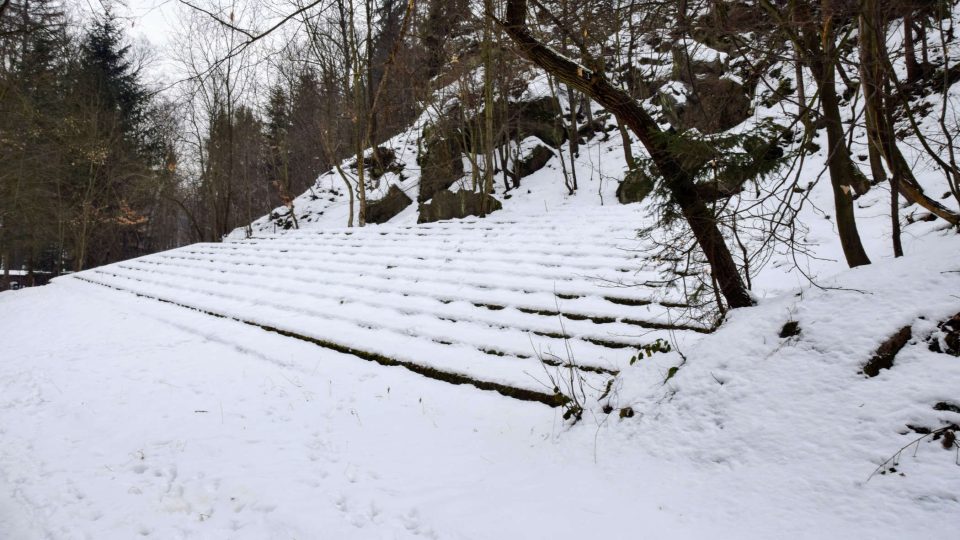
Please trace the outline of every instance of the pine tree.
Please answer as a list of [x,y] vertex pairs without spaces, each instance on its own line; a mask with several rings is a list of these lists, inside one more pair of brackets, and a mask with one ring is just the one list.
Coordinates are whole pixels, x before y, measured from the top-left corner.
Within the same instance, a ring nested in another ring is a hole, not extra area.
[[[333,100],[337,97],[323,94],[316,75],[312,70],[305,70],[297,80],[291,92],[289,110],[289,160],[291,189],[295,192],[300,192],[310,187],[319,175],[333,165],[328,158],[328,152],[335,160],[345,157],[344,151],[350,146],[349,132],[342,129],[341,123],[344,119],[337,116],[337,108]],[[326,149],[322,148],[325,140],[333,147]],[[322,135],[324,131],[328,132],[327,136]]]
[[84,86],[99,100],[104,110],[115,112],[122,133],[132,142],[145,145],[142,134],[148,111],[149,96],[131,59],[131,47],[124,42],[124,37],[111,10],[107,9],[104,15],[95,19],[87,32],[81,45],[81,55],[79,65],[79,75]]
[[64,190],[72,213],[70,231],[73,237],[71,253],[76,270],[141,254],[145,248],[149,209],[156,190],[152,188],[164,174],[164,161],[167,146],[160,135],[159,122],[152,118],[150,95],[134,65],[131,49],[113,13],[109,10],[91,22],[82,38],[76,60],[72,66],[71,91],[67,93],[69,108],[64,146],[69,152],[71,168]]

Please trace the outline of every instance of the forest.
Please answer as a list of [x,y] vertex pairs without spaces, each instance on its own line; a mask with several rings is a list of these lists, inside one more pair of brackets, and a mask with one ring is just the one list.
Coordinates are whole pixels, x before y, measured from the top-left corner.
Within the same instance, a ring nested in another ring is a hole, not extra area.
[[[109,1],[93,16],[80,18],[59,0],[6,0],[0,12],[2,152],[0,159],[0,250],[4,267],[58,275],[199,241],[214,241],[309,189],[318,175],[369,141],[382,141],[411,120],[428,88],[380,83],[392,48],[397,78],[428,81],[446,60],[448,24],[470,14],[465,3],[434,2],[418,15],[415,30],[402,29],[407,5],[391,1],[353,6],[343,2],[315,14],[301,8],[298,33],[276,51],[253,50],[251,33],[237,31],[203,8],[186,11],[179,22],[177,38],[188,45],[177,50],[177,81],[148,82],[143,73],[157,53],[128,39],[126,21],[118,18]],[[210,8],[247,22],[259,16],[254,2],[235,15],[227,3]],[[364,209],[363,191],[353,179],[348,184]],[[385,87],[373,109],[378,86]]]

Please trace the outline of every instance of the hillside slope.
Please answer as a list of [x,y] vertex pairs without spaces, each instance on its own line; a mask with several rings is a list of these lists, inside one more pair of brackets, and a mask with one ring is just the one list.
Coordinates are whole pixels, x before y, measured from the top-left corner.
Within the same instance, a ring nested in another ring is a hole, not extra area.
[[[0,529],[6,538],[290,538],[408,538],[576,537],[905,538],[916,535],[950,536],[960,512],[956,452],[927,437],[903,453],[889,474],[870,475],[921,429],[960,423],[960,363],[956,357],[929,351],[925,340],[939,321],[957,311],[960,286],[960,242],[953,238],[932,238],[907,257],[844,273],[825,283],[740,311],[719,331],[677,352],[655,354],[626,367],[611,392],[616,408],[632,407],[633,418],[591,408],[573,428],[561,419],[561,410],[459,385],[449,385],[400,368],[387,367],[241,323],[64,277],[47,287],[0,296],[0,310],[19,315],[0,321],[6,351],[0,366]],[[912,326],[915,339],[897,355],[894,367],[871,379],[857,373],[872,350],[904,324]],[[799,336],[777,337],[787,320],[799,322]]]

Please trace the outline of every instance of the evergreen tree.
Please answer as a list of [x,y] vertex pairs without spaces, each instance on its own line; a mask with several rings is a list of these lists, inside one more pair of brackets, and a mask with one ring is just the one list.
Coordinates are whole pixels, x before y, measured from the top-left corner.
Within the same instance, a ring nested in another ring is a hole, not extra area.
[[83,35],[76,60],[71,64],[70,91],[65,93],[69,109],[66,119],[62,146],[68,153],[71,166],[63,189],[70,211],[71,257],[75,270],[142,254],[149,242],[146,237],[151,209],[156,203],[157,186],[168,175],[164,167],[169,144],[165,142],[147,90],[134,64],[132,51],[113,13],[108,9],[103,15],[93,20]]
[[104,15],[95,19],[83,38],[79,66],[80,76],[83,84],[101,103],[104,111],[115,112],[121,131],[131,142],[144,143],[140,134],[145,126],[149,98],[148,93],[141,81],[138,69],[134,67],[131,57],[131,47],[125,43],[123,34],[112,11],[108,9]]
[[283,87],[278,84],[271,88],[266,110],[266,132],[265,137],[267,160],[266,166],[267,178],[274,187],[279,198],[279,202],[283,202],[284,198],[289,198],[293,188],[291,184],[290,167],[291,156],[289,135],[290,131],[290,118],[289,101]]
[[338,129],[341,119],[337,117],[338,112],[329,95],[325,95],[325,89],[322,90],[316,75],[312,70],[305,70],[298,78],[291,93],[289,110],[290,184],[293,192],[301,192],[313,184],[317,176],[332,166],[323,147],[326,138],[320,134],[325,130],[330,130],[331,134],[326,143],[339,146],[333,149],[326,149],[334,156],[344,157],[343,152],[349,147],[350,141],[347,133],[341,133]]

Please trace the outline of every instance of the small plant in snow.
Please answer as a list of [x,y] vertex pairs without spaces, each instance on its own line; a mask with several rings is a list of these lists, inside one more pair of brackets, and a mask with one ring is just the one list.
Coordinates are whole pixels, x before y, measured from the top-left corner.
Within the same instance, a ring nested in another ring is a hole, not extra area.
[[641,359],[650,357],[656,353],[667,353],[673,351],[670,342],[661,338],[657,338],[653,343],[645,344],[638,348],[638,353],[629,359],[629,364],[633,365]]
[[559,303],[555,301],[557,309],[561,333],[564,345],[564,359],[552,353],[535,352],[548,379],[548,384],[561,403],[564,410],[563,419],[573,424],[581,420],[585,409],[586,395],[586,382],[575,359],[568,337]]
[[572,423],[578,422],[582,417],[586,399],[585,382],[579,368],[573,359],[572,353],[564,338],[565,346],[568,358],[565,360],[551,353],[545,353],[537,352],[537,356],[543,368],[548,380],[547,384],[551,387],[554,394],[562,404],[564,412],[563,419]]

